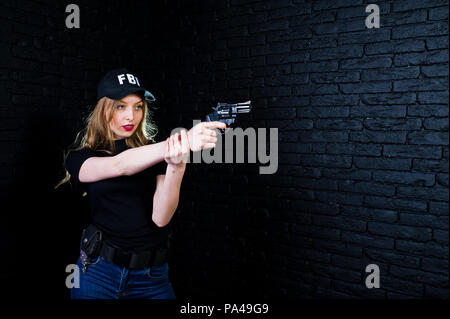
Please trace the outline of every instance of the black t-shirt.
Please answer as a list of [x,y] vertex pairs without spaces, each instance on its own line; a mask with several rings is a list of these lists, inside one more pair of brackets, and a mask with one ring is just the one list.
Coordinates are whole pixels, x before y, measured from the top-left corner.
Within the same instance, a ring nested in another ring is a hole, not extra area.
[[[159,228],[152,220],[153,197],[156,187],[156,176],[165,174],[167,166],[165,160],[159,163],[131,176],[121,176],[88,183],[80,182],[78,178],[80,168],[85,160],[91,157],[98,157],[113,156],[104,151],[92,151],[86,148],[76,151],[71,151],[68,155],[65,162],[66,168],[71,176],[70,182],[79,192],[87,192],[94,224],[103,231],[104,237],[114,244],[124,249],[137,251],[142,250],[147,250],[157,247],[167,247],[169,231],[169,226]],[[129,148],[126,144],[125,139],[115,140],[116,155]]]

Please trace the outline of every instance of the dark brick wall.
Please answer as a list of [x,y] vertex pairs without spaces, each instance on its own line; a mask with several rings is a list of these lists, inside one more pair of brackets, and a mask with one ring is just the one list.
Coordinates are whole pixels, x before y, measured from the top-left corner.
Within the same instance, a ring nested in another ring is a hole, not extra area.
[[[179,209],[172,223],[175,256],[170,268],[173,284],[179,296],[236,296],[313,298],[448,298],[448,0],[370,2],[359,0],[333,1],[177,1],[150,5],[137,1],[79,2],[82,13],[80,30],[67,30],[64,26],[64,2],[12,1],[2,2],[0,13],[0,113],[5,124],[0,127],[0,142],[3,149],[0,165],[2,194],[20,204],[24,194],[29,202],[44,202],[39,214],[35,209],[8,215],[19,229],[7,236],[23,244],[18,235],[24,233],[40,236],[34,225],[48,225],[56,220],[67,228],[56,231],[67,243],[66,258],[53,268],[62,274],[53,284],[62,285],[64,267],[77,249],[78,231],[85,219],[82,213],[85,203],[76,200],[66,189],[54,193],[51,189],[60,174],[61,153],[81,127],[81,118],[94,98],[96,82],[105,70],[122,65],[138,69],[148,81],[159,102],[156,116],[164,137],[170,127],[189,126],[219,101],[237,101],[252,100],[254,109],[250,119],[239,123],[244,127],[277,127],[279,131],[279,168],[275,175],[258,175],[258,164],[190,164],[184,180]],[[381,13],[381,29],[365,29],[365,8],[368,3],[378,3]],[[381,289],[365,288],[365,267],[373,262],[381,268]]]

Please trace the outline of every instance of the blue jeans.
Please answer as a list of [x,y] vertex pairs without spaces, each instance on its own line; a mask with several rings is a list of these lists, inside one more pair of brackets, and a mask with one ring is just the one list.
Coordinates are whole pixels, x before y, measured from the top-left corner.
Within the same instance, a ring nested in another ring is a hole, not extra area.
[[176,297],[168,277],[168,263],[158,266],[154,266],[144,269],[129,269],[125,267],[121,267],[105,260],[102,256],[93,259],[91,264],[87,267],[87,271],[83,275],[81,260],[78,258],[77,264],[80,270],[80,283],[79,288],[71,288],[71,299],[175,299]]

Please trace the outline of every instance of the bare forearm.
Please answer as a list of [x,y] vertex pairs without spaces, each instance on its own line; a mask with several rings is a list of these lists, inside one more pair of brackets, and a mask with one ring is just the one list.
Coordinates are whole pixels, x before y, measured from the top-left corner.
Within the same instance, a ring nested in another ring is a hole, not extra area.
[[181,185],[185,170],[186,164],[175,165],[177,166],[169,165],[168,164],[167,168],[163,186],[161,190],[154,196],[153,210],[153,214],[152,219],[158,226],[162,227],[168,224],[172,218],[178,206]]
[[164,159],[164,155],[167,144],[167,140],[162,142],[129,149],[122,152],[116,156],[117,161],[123,176],[124,175],[133,175],[143,170],[160,162]]

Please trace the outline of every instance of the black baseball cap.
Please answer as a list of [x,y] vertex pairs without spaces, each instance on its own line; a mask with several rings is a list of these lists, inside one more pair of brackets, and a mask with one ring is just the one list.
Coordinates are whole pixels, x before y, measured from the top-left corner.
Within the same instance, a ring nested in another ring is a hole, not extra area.
[[103,97],[107,97],[111,99],[118,100],[130,94],[138,92],[144,92],[144,98],[152,102],[156,100],[154,96],[142,86],[140,79],[127,69],[125,68],[110,70],[101,80],[98,85],[97,94],[97,101]]

